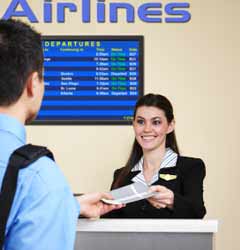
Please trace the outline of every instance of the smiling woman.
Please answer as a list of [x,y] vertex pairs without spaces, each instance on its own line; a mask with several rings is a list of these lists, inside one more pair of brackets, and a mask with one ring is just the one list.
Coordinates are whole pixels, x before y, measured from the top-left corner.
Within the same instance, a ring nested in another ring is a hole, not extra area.
[[158,148],[162,148],[164,152],[163,146],[165,148],[167,134],[173,132],[174,128],[174,121],[168,122],[168,121],[163,110],[153,107],[142,106],[138,108],[135,116],[134,123],[134,128],[136,139],[144,152],[147,153],[147,151],[153,150]]
[[105,216],[112,218],[203,218],[206,212],[203,199],[203,180],[205,176],[205,165],[201,159],[180,156],[175,135],[175,122],[173,112],[173,108],[169,100],[165,96],[154,94],[147,94],[138,100],[135,107],[133,126],[135,134],[135,140],[128,160],[125,166],[115,171],[114,178],[111,189],[115,189],[135,182],[140,182],[150,187],[151,191],[157,193],[147,200],[142,200],[127,204],[127,206],[117,211],[112,212]]

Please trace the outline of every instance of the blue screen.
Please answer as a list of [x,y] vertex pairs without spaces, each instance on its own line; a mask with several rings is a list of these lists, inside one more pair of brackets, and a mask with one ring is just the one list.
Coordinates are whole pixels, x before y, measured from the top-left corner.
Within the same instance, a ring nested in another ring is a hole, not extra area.
[[134,106],[137,100],[143,93],[143,40],[141,36],[115,37],[58,37],[43,37],[42,43],[44,54],[44,75],[45,93],[40,111],[35,122],[37,124],[75,124],[130,124],[133,117],[133,112]]

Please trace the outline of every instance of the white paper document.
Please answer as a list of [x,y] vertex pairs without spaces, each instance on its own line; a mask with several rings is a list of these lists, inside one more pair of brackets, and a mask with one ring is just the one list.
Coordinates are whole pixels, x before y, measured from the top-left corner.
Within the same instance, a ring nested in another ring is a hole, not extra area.
[[112,195],[113,199],[113,200],[106,199],[102,199],[102,201],[108,204],[125,204],[148,198],[154,195],[156,193],[152,193],[147,190],[149,190],[149,186],[137,182],[111,191],[110,194]]

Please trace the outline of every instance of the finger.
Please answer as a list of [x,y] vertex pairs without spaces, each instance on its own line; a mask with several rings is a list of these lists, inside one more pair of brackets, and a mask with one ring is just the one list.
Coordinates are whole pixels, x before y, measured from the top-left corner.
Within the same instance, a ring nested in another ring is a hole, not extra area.
[[146,199],[148,200],[149,203],[150,201],[151,205],[153,203],[157,201],[157,200],[151,197],[151,198]]
[[119,207],[119,205],[111,205],[103,204],[100,210],[100,214],[102,215],[118,208],[116,207]]
[[91,195],[92,200],[96,201],[96,202],[101,200],[103,198],[109,199],[113,199],[112,195],[110,193],[104,192],[97,192],[93,193],[89,193],[89,195]]
[[111,211],[112,209],[112,205],[103,204],[101,207],[100,212],[101,216],[102,215]]
[[101,194],[101,198],[110,199],[112,200],[113,198],[111,194],[106,192],[102,192]]
[[169,199],[165,199],[160,201],[159,201],[155,204],[160,204],[161,206],[164,205],[165,207],[171,205],[172,205],[172,201]]
[[161,200],[161,204],[162,203],[166,205],[172,205],[172,201],[169,199],[164,199],[166,200]]
[[151,186],[149,189],[149,192],[162,192],[167,189],[163,186],[159,185],[153,185],[155,186]]
[[100,211],[101,215],[102,215],[111,211],[119,209],[125,206],[124,204],[111,205],[102,203],[102,205],[100,209]]
[[162,192],[164,193],[158,193],[150,198],[161,201],[167,199],[171,198],[171,197],[170,193],[166,192]]
[[149,200],[147,201],[155,201],[155,202],[167,199],[170,199],[172,197],[168,192],[165,192],[161,193],[157,193],[151,197],[147,199]]
[[162,203],[158,203],[157,208],[166,208],[168,206],[166,204]]
[[157,207],[159,203],[160,202],[158,202],[155,200],[151,200],[149,201],[150,203],[153,207]]
[[156,203],[151,203],[153,207],[158,208],[156,209],[166,208],[166,204],[159,202],[154,202]]

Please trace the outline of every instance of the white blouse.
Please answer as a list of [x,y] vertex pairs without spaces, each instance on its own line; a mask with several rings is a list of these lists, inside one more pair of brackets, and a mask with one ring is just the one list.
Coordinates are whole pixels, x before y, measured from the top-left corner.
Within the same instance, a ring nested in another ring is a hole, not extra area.
[[149,183],[146,183],[143,173],[143,162],[144,158],[142,157],[139,161],[134,167],[131,171],[132,172],[137,171],[141,171],[140,173],[135,176],[132,180],[134,182],[139,182],[144,184],[148,186],[149,185],[153,184],[155,182],[159,179],[159,177],[158,173],[160,169],[174,167],[176,166],[177,158],[178,158],[178,154],[174,152],[171,148],[166,148],[166,151],[162,161],[158,170],[154,175]]

